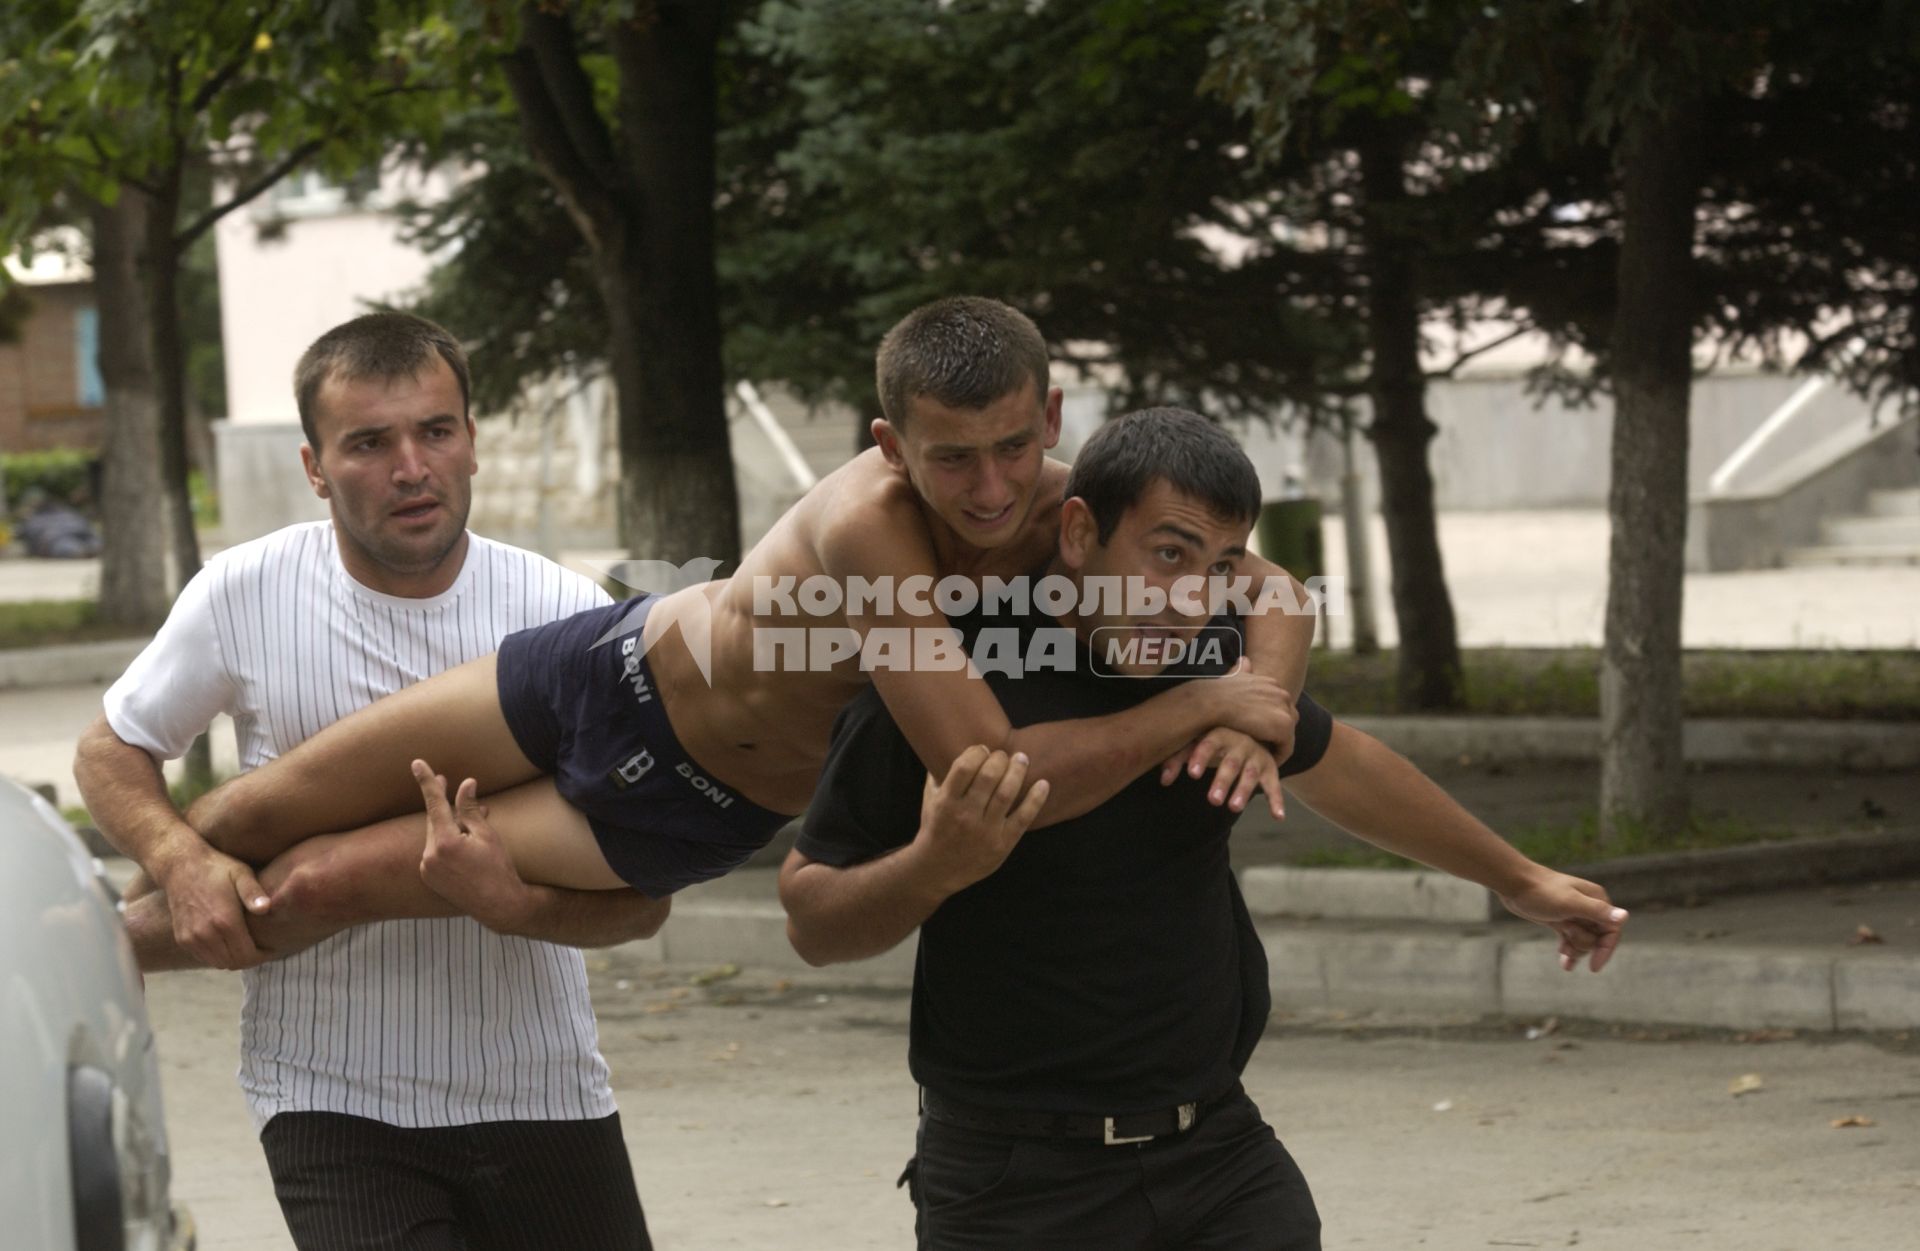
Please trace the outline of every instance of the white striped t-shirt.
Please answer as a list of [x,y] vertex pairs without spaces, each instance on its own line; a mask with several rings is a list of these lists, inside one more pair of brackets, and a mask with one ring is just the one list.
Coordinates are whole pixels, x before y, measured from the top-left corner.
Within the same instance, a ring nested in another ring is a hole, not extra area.
[[[257,1129],[279,1111],[330,1110],[409,1128],[489,1121],[600,1118],[615,1111],[605,1063],[599,1052],[582,957],[577,950],[495,934],[468,918],[388,922],[354,927],[304,952],[245,972],[239,1076]],[[340,562],[330,521],[293,526],[218,554],[183,590],[160,633],[105,695],[106,716],[117,736],[164,759],[177,758],[220,711],[234,717],[242,769],[257,768],[351,711],[423,678],[494,650],[505,634],[608,601],[596,584],[534,554],[471,535],[463,568],[451,589],[430,599],[384,595],[354,581]]]

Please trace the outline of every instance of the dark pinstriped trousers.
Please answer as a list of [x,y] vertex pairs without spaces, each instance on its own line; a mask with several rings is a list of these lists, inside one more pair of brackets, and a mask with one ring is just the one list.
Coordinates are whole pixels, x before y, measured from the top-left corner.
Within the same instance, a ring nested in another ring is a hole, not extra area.
[[325,1112],[294,1112],[275,1115],[262,1132],[262,1142],[284,1216],[299,1251],[542,1251],[561,1247],[586,1251],[650,1251],[651,1246],[617,1114],[598,1120],[493,1122],[446,1128],[403,1128],[364,1118]]

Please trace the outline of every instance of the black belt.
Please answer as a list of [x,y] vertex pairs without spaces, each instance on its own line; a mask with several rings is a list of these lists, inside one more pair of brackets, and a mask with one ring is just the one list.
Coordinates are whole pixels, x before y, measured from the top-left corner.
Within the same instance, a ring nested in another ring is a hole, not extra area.
[[1107,1145],[1138,1143],[1187,1132],[1210,1110],[1245,1093],[1237,1081],[1229,1090],[1211,1098],[1164,1109],[1116,1116],[1069,1113],[1047,1113],[988,1108],[955,1100],[923,1087],[921,1091],[921,1109],[929,1119],[964,1128],[1003,1135],[1097,1142]]

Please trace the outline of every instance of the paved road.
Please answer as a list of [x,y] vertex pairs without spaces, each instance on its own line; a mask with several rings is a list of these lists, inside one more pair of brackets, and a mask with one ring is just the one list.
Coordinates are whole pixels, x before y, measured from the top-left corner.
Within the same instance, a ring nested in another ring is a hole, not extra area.
[[[1518,1027],[1475,1028],[1439,1019],[1282,1018],[1257,1053],[1246,1082],[1306,1171],[1323,1214],[1328,1251],[1475,1251],[1490,1247],[1578,1247],[1591,1251],[1796,1251],[1907,1245],[1920,1187],[1920,1045],[1891,1039],[1740,1041],[1731,1036],[1620,1029],[1525,1039]],[[688,984],[689,969],[666,969],[617,954],[592,956],[594,994],[644,1202],[661,1248],[843,1251],[911,1245],[911,1209],[892,1183],[911,1147],[914,1096],[904,1068],[906,996],[816,974],[783,979],[750,971],[701,989]],[[214,973],[158,976],[149,981],[173,1136],[177,1192],[196,1211],[205,1251],[285,1251],[269,1182],[232,1080],[238,979]],[[1747,1073],[1760,1076],[1760,1090],[1734,1097],[1729,1086]],[[1873,1126],[1834,1129],[1833,1120],[1865,1116]]]

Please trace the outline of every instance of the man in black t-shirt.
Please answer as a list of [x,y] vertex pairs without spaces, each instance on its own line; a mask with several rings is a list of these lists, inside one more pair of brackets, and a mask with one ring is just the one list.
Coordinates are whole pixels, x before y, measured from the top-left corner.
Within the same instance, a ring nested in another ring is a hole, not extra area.
[[[1024,758],[972,747],[935,787],[880,701],[867,693],[844,710],[805,829],[781,876],[794,947],[816,965],[879,954],[919,927],[908,1063],[924,1094],[918,1153],[909,1168],[922,1248],[1139,1247],[1318,1248],[1320,1223],[1304,1178],[1238,1083],[1270,1010],[1266,958],[1230,869],[1227,837],[1256,777],[1273,786],[1274,762],[1245,737],[1217,731],[1189,769],[1114,780],[1111,798],[1022,841],[1046,794],[1044,779],[1027,786]],[[1259,505],[1258,479],[1233,440],[1195,415],[1161,408],[1106,425],[1075,460],[1055,568],[1077,591],[1065,612],[977,620],[972,654],[999,658],[987,677],[1013,725],[1104,716],[1132,706],[1173,681],[1203,680],[1238,663],[1236,630],[1174,593],[1157,613],[1087,593],[1095,578],[1175,592],[1179,578],[1232,573]],[[1293,753],[1279,768],[1300,798],[1357,835],[1496,889],[1514,912],[1557,930],[1563,967],[1588,954],[1596,971],[1610,958],[1625,917],[1599,887],[1534,864],[1476,821],[1402,758],[1302,697]],[[1201,781],[1213,752],[1232,762]]]

